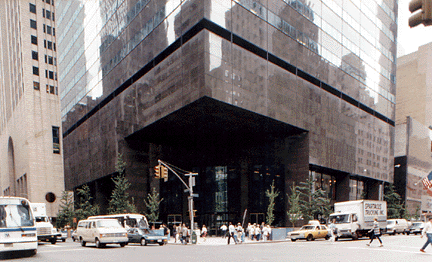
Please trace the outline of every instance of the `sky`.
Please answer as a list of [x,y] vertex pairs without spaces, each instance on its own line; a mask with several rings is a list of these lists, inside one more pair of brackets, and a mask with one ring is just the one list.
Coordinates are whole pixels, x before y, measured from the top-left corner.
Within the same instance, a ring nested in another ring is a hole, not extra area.
[[408,25],[408,18],[412,15],[408,9],[410,0],[399,0],[398,23],[398,57],[404,55],[417,51],[418,47],[426,44],[432,42],[432,25],[427,27],[423,26],[422,24],[417,26],[418,27],[410,28]]

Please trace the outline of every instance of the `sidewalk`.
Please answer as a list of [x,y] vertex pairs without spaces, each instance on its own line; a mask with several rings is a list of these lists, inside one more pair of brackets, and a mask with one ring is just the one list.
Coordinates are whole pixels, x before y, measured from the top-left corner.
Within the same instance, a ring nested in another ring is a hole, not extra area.
[[[211,246],[222,245],[227,245],[228,238],[216,237],[207,237],[205,242],[202,238],[198,237],[196,246],[197,245],[207,245]],[[244,242],[240,244],[262,244],[269,243],[284,242],[289,240],[266,241],[262,241],[264,240],[259,241],[253,240],[253,241],[246,238]],[[181,242],[179,241],[175,244],[174,239],[172,236],[168,242],[168,244],[181,245]],[[232,238],[230,241],[230,245],[236,245],[233,240]],[[188,245],[191,245],[191,242],[189,242]]]

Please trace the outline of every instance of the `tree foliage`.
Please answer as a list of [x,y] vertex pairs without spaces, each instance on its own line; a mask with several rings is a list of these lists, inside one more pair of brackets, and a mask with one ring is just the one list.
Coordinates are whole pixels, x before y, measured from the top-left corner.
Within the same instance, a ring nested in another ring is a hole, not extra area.
[[116,167],[116,172],[119,174],[112,179],[115,186],[112,192],[110,202],[109,200],[108,214],[131,213],[137,213],[136,207],[134,204],[134,198],[129,202],[129,193],[126,191],[130,188],[131,184],[128,180],[124,175],[126,164],[122,159],[122,155],[120,153],[117,158]]
[[288,217],[291,222],[293,227],[295,227],[296,222],[302,217],[302,214],[300,204],[300,194],[298,190],[296,190],[296,187],[294,182],[292,186],[290,189],[291,189],[291,193],[288,197],[288,202],[290,206],[287,212]]
[[275,190],[274,180],[273,180],[269,191],[269,189],[266,190],[266,195],[269,199],[269,204],[267,210],[267,215],[266,220],[267,224],[271,226],[275,218],[274,214],[275,204],[275,200],[278,196],[281,193],[277,190]]
[[393,184],[391,184],[385,186],[385,190],[384,199],[387,203],[387,215],[388,219],[401,218],[405,211],[403,210],[405,209],[401,199],[402,199],[400,195],[395,191],[395,188]]
[[75,215],[77,219],[77,221],[81,220],[86,219],[90,216],[100,215],[100,209],[98,205],[93,205],[92,202],[93,197],[91,196],[90,189],[88,185],[83,185],[82,188],[78,188],[77,191],[77,196],[78,200],[74,203],[76,204],[75,209]]
[[157,221],[159,218],[159,210],[160,204],[163,200],[163,198],[159,200],[159,193],[156,192],[155,188],[152,188],[152,194],[148,193],[147,200],[145,198],[144,201],[147,208],[147,212],[144,214],[146,215],[149,222],[157,222]]
[[321,189],[313,190],[314,185],[314,181],[310,178],[304,182],[300,182],[300,185],[296,187],[296,191],[300,194],[299,201],[301,213],[303,217],[306,221],[326,217],[331,213],[330,198],[326,197],[326,193]]
[[64,191],[63,190],[61,200],[60,198],[59,212],[57,216],[56,224],[57,228],[63,228],[68,225],[71,227],[74,227],[73,219],[75,216],[74,204],[73,195],[70,193],[72,192]]

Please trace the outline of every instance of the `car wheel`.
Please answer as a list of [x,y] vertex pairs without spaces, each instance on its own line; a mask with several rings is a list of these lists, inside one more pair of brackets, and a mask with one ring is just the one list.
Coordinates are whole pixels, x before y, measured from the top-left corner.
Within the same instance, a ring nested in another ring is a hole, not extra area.
[[314,239],[312,235],[308,235],[306,240],[309,241],[313,241]]
[[158,244],[161,246],[165,245],[164,244],[163,242]]
[[146,244],[146,242],[144,238],[142,238],[140,242],[141,246],[145,246]]
[[83,241],[82,237],[80,238],[81,246],[85,247],[83,246],[86,246],[86,242],[84,241]]
[[325,238],[325,240],[329,240],[330,238],[331,237],[327,235]]
[[97,240],[96,238],[95,243],[97,248],[102,248],[103,246],[103,245],[98,238]]
[[56,238],[54,238],[50,240],[51,245],[52,244],[56,244],[56,240],[57,242]]
[[120,247],[122,247],[126,246],[127,243],[123,243],[125,242],[121,243],[120,242]]
[[298,239],[291,239],[292,242],[294,242]]
[[356,232],[352,234],[352,240],[357,240],[359,237],[357,233],[358,232]]

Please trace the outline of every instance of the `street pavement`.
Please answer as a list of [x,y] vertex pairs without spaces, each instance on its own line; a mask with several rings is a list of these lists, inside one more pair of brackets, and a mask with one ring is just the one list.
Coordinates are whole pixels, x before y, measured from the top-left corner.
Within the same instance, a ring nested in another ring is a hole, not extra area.
[[123,248],[118,245],[109,245],[105,248],[96,248],[94,244],[88,244],[84,248],[77,242],[73,242],[69,239],[64,243],[58,243],[54,245],[47,243],[39,244],[38,253],[35,257],[17,258],[10,261],[81,261],[101,262],[118,261],[199,261],[207,261],[211,262],[222,261],[295,261],[339,261],[348,262],[389,261],[393,262],[406,261],[432,261],[432,246],[426,247],[426,254],[418,251],[427,239],[416,236],[397,235],[395,236],[382,236],[384,247],[379,247],[379,242],[375,239],[371,246],[365,246],[370,240],[364,239],[355,241],[347,240],[332,242],[321,239],[310,241],[299,240],[295,242],[287,241],[275,241],[261,242],[247,240],[244,244],[233,244],[227,245],[227,239],[216,237],[208,237],[206,241],[202,239],[195,245],[182,245],[171,240],[169,244],[163,246],[155,245],[141,246],[137,244],[130,244]]

